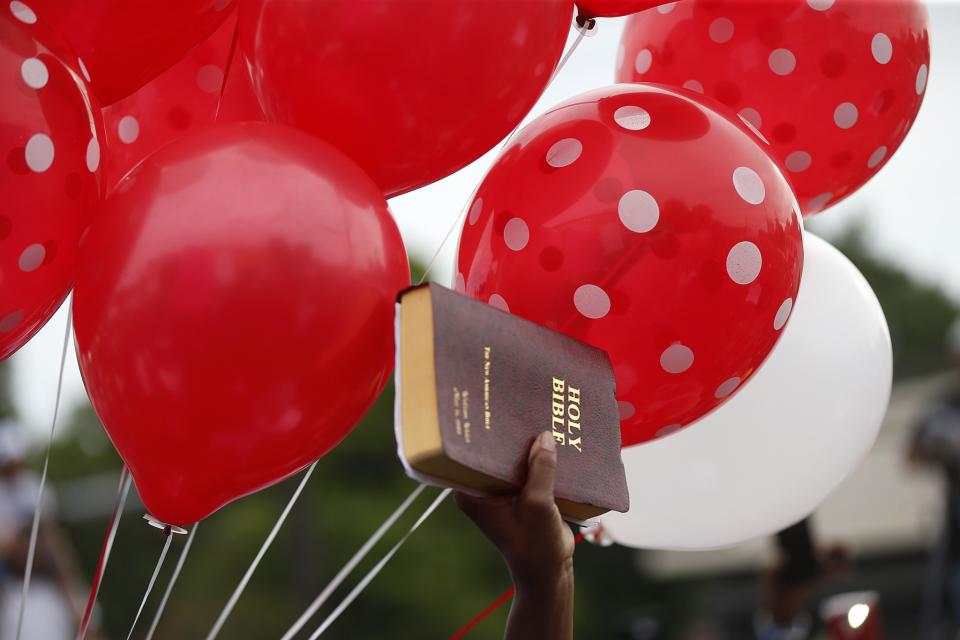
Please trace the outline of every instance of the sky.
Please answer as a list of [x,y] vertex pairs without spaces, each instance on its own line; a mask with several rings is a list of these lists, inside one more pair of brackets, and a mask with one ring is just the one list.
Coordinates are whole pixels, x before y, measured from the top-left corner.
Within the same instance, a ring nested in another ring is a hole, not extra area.
[[[960,302],[960,151],[960,127],[957,122],[960,102],[960,17],[960,3],[943,1],[929,4],[932,52],[927,92],[916,123],[899,150],[869,183],[844,201],[815,218],[814,229],[828,238],[858,221],[866,227],[868,244],[881,256],[905,268],[918,278],[938,285]],[[458,232],[453,226],[467,201],[498,153],[496,148],[464,169],[438,182],[389,201],[410,255],[426,263],[442,246],[431,275],[441,282],[450,282]],[[66,303],[39,334],[11,358],[14,369],[14,394],[22,420],[39,440],[50,431],[67,315]],[[625,19],[601,19],[595,35],[585,38],[524,121],[529,121],[553,105],[577,94],[613,83],[614,63]],[[86,399],[72,344],[68,350],[63,389],[63,412]],[[577,34],[572,31],[568,46]]]

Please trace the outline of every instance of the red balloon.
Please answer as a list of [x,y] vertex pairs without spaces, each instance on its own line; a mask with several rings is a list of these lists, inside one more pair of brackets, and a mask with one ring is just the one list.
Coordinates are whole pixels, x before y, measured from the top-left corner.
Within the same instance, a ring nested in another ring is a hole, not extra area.
[[3,196],[0,224],[0,357],[5,359],[32,337],[58,308],[72,286],[78,242],[101,195],[100,151],[103,129],[99,111],[77,71],[72,66],[72,56],[57,35],[45,27],[25,5],[15,2],[0,6],[0,149],[6,162],[0,168],[0,192]]
[[74,302],[74,323],[80,366],[90,398],[111,439],[131,470],[146,507],[162,522],[181,525],[202,519],[226,503],[288,477],[335,446],[370,407],[392,371],[394,296],[410,282],[404,246],[379,189],[351,161],[327,144],[297,131],[260,122],[219,125],[177,140],[157,151],[129,173],[105,203],[81,248]]
[[575,0],[579,15],[585,18],[626,16],[635,13],[657,6],[662,6],[663,13],[669,11],[676,2],[666,2],[662,0]]
[[650,85],[616,85],[570,99],[523,128],[498,159],[480,187],[464,224],[459,247],[456,288],[498,307],[607,350],[614,365],[624,447],[671,433],[713,409],[750,378],[777,340],[795,300],[802,267],[801,223],[793,194],[774,162],[745,130],[687,95]]
[[[236,23],[235,16],[226,21],[209,39],[195,48],[179,62],[130,96],[103,109],[109,163],[107,184],[112,188],[138,162],[164,144],[198,128],[217,122],[258,121],[264,118],[254,94],[241,57],[237,53],[232,63],[228,64]],[[225,70],[229,77],[224,85]],[[225,90],[221,102],[221,86]]]
[[241,7],[241,43],[250,66],[254,85],[268,118],[305,130],[335,145],[358,163],[390,197],[421,187],[456,171],[488,151],[520,122],[544,89],[560,57],[570,27],[572,0],[509,1],[505,0],[461,0],[418,5],[390,0],[253,0]]
[[669,13],[647,12],[631,17],[624,31],[617,67],[617,80],[667,83],[707,94],[734,110],[769,142],[769,148],[791,182],[805,215],[813,214],[853,193],[880,169],[901,144],[917,115],[926,86],[930,55],[926,10],[919,0],[891,2],[864,2],[860,0],[783,0],[776,2],[744,2],[740,0],[690,0],[678,3]]
[[91,83],[101,104],[109,105],[131,94],[179,60],[194,46],[207,38],[228,15],[232,0],[16,0],[10,4],[28,6],[44,21],[62,33],[79,56],[79,65],[82,72]]

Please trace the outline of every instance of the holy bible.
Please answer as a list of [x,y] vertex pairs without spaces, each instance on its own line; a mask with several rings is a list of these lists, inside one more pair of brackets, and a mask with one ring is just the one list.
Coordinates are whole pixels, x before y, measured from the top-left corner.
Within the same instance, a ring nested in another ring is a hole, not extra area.
[[457,488],[479,496],[515,492],[525,479],[527,454],[534,439],[545,430],[553,433],[558,456],[555,495],[558,506],[565,519],[582,522],[610,510],[627,511],[629,500],[620,450],[619,416],[612,365],[603,351],[443,287],[432,283],[402,292],[397,305],[396,330],[396,432],[399,455],[409,476],[424,482]]

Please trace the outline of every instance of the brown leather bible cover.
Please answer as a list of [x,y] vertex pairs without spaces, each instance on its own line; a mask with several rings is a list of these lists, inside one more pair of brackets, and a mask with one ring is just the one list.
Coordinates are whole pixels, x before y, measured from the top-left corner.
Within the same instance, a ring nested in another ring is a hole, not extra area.
[[555,493],[559,503],[568,502],[595,506],[598,513],[608,510],[625,511],[630,507],[620,450],[621,446],[618,409],[612,367],[606,352],[433,283],[429,285],[432,308],[437,409],[443,453],[452,461],[512,485],[523,485],[528,450],[535,437],[543,431],[552,431],[557,446],[558,462]]

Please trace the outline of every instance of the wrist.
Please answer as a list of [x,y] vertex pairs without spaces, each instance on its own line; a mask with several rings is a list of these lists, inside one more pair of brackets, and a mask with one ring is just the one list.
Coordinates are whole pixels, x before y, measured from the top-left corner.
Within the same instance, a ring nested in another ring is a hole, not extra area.
[[573,589],[573,558],[567,558],[554,565],[535,569],[525,568],[519,568],[511,569],[511,575],[518,594],[529,594],[541,597],[556,593],[561,595]]

